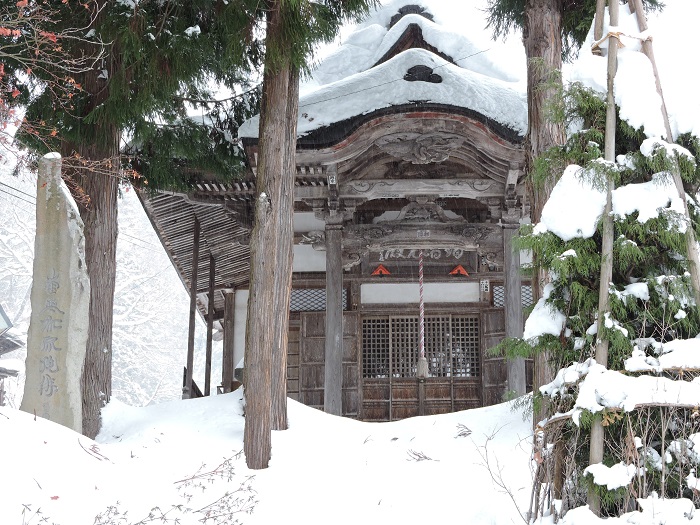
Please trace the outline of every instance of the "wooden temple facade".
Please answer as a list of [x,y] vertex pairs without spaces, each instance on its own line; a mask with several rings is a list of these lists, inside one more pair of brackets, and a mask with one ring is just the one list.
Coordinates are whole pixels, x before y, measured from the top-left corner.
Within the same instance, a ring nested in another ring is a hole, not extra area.
[[[519,253],[511,248],[511,240],[527,211],[522,184],[524,160],[522,134],[468,106],[430,100],[408,100],[338,120],[306,133],[298,139],[295,180],[295,243],[288,357],[288,396],[305,404],[334,413],[369,421],[386,421],[424,414],[437,414],[497,403],[508,388],[509,372],[505,360],[487,352],[505,336],[522,336],[523,322],[522,306],[531,300],[530,284],[521,282]],[[245,179],[225,185],[202,177],[188,194],[141,195],[145,209],[197,307],[212,329],[224,332],[224,391],[230,385],[232,370],[243,358],[248,290],[248,239],[252,224],[258,140],[254,133],[242,138],[250,169]],[[403,56],[409,66],[401,82],[421,83],[422,90],[449,80],[437,68],[405,54],[413,49],[455,63],[423,38],[422,24],[433,23],[423,9],[408,5],[393,24],[408,16],[405,27],[374,67]],[[424,263],[425,351],[431,376],[422,380],[416,377],[419,340],[419,304],[418,267],[421,250]],[[525,382],[525,367],[510,371],[510,380]],[[302,99],[300,119],[309,118]]]

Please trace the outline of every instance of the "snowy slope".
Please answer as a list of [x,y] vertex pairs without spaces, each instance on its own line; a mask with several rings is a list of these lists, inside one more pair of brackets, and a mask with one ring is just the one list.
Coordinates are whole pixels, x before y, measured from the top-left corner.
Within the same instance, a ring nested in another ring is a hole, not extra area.
[[[189,298],[149,222],[133,190],[124,186],[119,203],[119,233],[117,249],[117,278],[115,294],[113,352],[113,394],[116,399],[135,406],[180,398],[182,371],[186,359]],[[25,343],[30,314],[29,294],[31,290],[35,219],[35,176],[25,172],[19,178],[11,175],[7,164],[0,172],[0,302],[14,326],[10,334]],[[195,380],[203,386],[205,324],[198,318],[196,345]],[[19,407],[23,385],[23,373],[17,378],[10,378],[5,381],[9,405]],[[26,352],[24,348],[0,357],[0,366],[22,369]],[[221,343],[214,342],[213,385],[220,383]]]

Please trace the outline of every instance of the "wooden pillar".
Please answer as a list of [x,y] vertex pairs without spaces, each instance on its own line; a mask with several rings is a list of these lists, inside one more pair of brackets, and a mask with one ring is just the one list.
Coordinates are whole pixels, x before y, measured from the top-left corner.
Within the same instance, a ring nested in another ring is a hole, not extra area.
[[343,341],[342,280],[342,224],[327,223],[325,228],[326,238],[326,307],[325,330],[325,364],[324,387],[324,412],[336,415],[342,415],[342,375]]
[[[504,270],[505,280],[504,284],[505,300],[505,336],[511,338],[520,338],[523,334],[523,318],[521,292],[520,257],[520,251],[513,248],[513,239],[516,235],[519,224],[505,223],[503,231],[504,257]],[[508,360],[507,365],[507,387],[509,392],[513,392],[519,396],[526,393],[526,382],[525,359],[520,357]]]
[[235,289],[225,291],[225,300],[223,330],[223,352],[222,375],[222,384],[224,393],[230,393],[234,376],[234,321],[235,299]]
[[206,352],[205,363],[205,380],[204,395],[209,396],[211,392],[211,378],[212,356],[213,327],[214,315],[215,273],[215,260],[213,254],[210,253],[209,260],[209,278],[208,301],[207,324]]
[[184,386],[183,387],[183,399],[189,399],[192,395],[192,383],[194,360],[195,317],[196,313],[197,286],[199,253],[200,227],[199,220],[195,217],[194,221],[193,250],[190,295],[189,329],[188,338],[188,346],[187,361]]

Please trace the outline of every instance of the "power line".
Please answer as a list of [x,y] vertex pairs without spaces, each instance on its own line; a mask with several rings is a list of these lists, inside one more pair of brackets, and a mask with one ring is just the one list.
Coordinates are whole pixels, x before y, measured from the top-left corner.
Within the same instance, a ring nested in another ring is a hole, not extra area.
[[4,186],[13,190],[17,192],[33,199],[36,199],[36,196],[25,192],[19,189],[1,182],[0,181],[0,186]]
[[136,288],[140,288],[144,286],[147,282],[163,274],[167,270],[173,266],[169,263],[154,274],[140,282],[141,283],[135,283],[131,286],[125,290],[119,292],[120,294],[124,294],[129,292]]
[[17,195],[15,195],[5,190],[1,189],[0,188],[0,193],[2,193],[11,197],[13,197],[19,200],[27,203],[31,205],[31,206],[35,206],[36,202],[31,202]]
[[[374,89],[403,80],[405,79],[401,77],[372,86],[349,92],[329,98],[306,103],[307,104],[300,104],[298,108],[302,108],[330,101],[350,95],[355,94]],[[476,52],[461,58],[456,59],[455,62],[461,61],[486,52],[490,51],[491,47],[483,50]],[[433,71],[451,64],[456,65],[446,61],[445,63],[432,68]]]
[[122,232],[121,231],[118,235],[127,237],[141,242],[145,244],[147,244],[156,248],[159,248],[159,245],[154,244],[148,241],[130,235]]
[[[300,109],[305,107],[330,101],[350,95],[378,88],[405,79],[401,77],[383,83],[353,91],[325,99],[314,101],[299,105]],[[451,64],[460,67],[455,63],[492,50],[488,48],[483,50],[478,51],[471,54],[454,60],[455,64],[451,62],[447,61],[443,64],[433,67],[433,71]],[[258,83],[255,87],[241,93],[228,98],[217,101],[215,102],[223,102],[239,98],[256,90],[262,88],[262,83]]]
[[[119,240],[121,240],[127,243],[145,250],[155,253],[160,253],[157,249],[151,248],[131,241],[123,238]],[[121,233],[120,232],[119,237],[120,237],[125,234]],[[154,246],[156,245],[152,245],[150,246]]]

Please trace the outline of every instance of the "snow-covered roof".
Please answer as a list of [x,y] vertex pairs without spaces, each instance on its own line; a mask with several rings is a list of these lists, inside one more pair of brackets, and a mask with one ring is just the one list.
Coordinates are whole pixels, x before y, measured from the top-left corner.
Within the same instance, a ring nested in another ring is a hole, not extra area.
[[[407,1],[392,3],[378,10],[334,52],[316,68],[311,78],[302,85],[299,108],[298,135],[302,136],[339,122],[390,107],[422,103],[443,105],[478,113],[521,136],[525,134],[527,127],[527,110],[525,89],[516,74],[510,74],[495,63],[488,49],[465,34],[449,29],[418,14],[406,14],[390,28],[389,21]],[[417,66],[424,66],[431,69],[434,76],[431,81],[405,79],[409,69]],[[243,138],[257,138],[260,118],[255,117],[243,124],[238,135]],[[419,31],[422,41],[420,46],[401,51],[400,43],[408,31]],[[432,13],[430,2],[409,2],[426,7]]]

